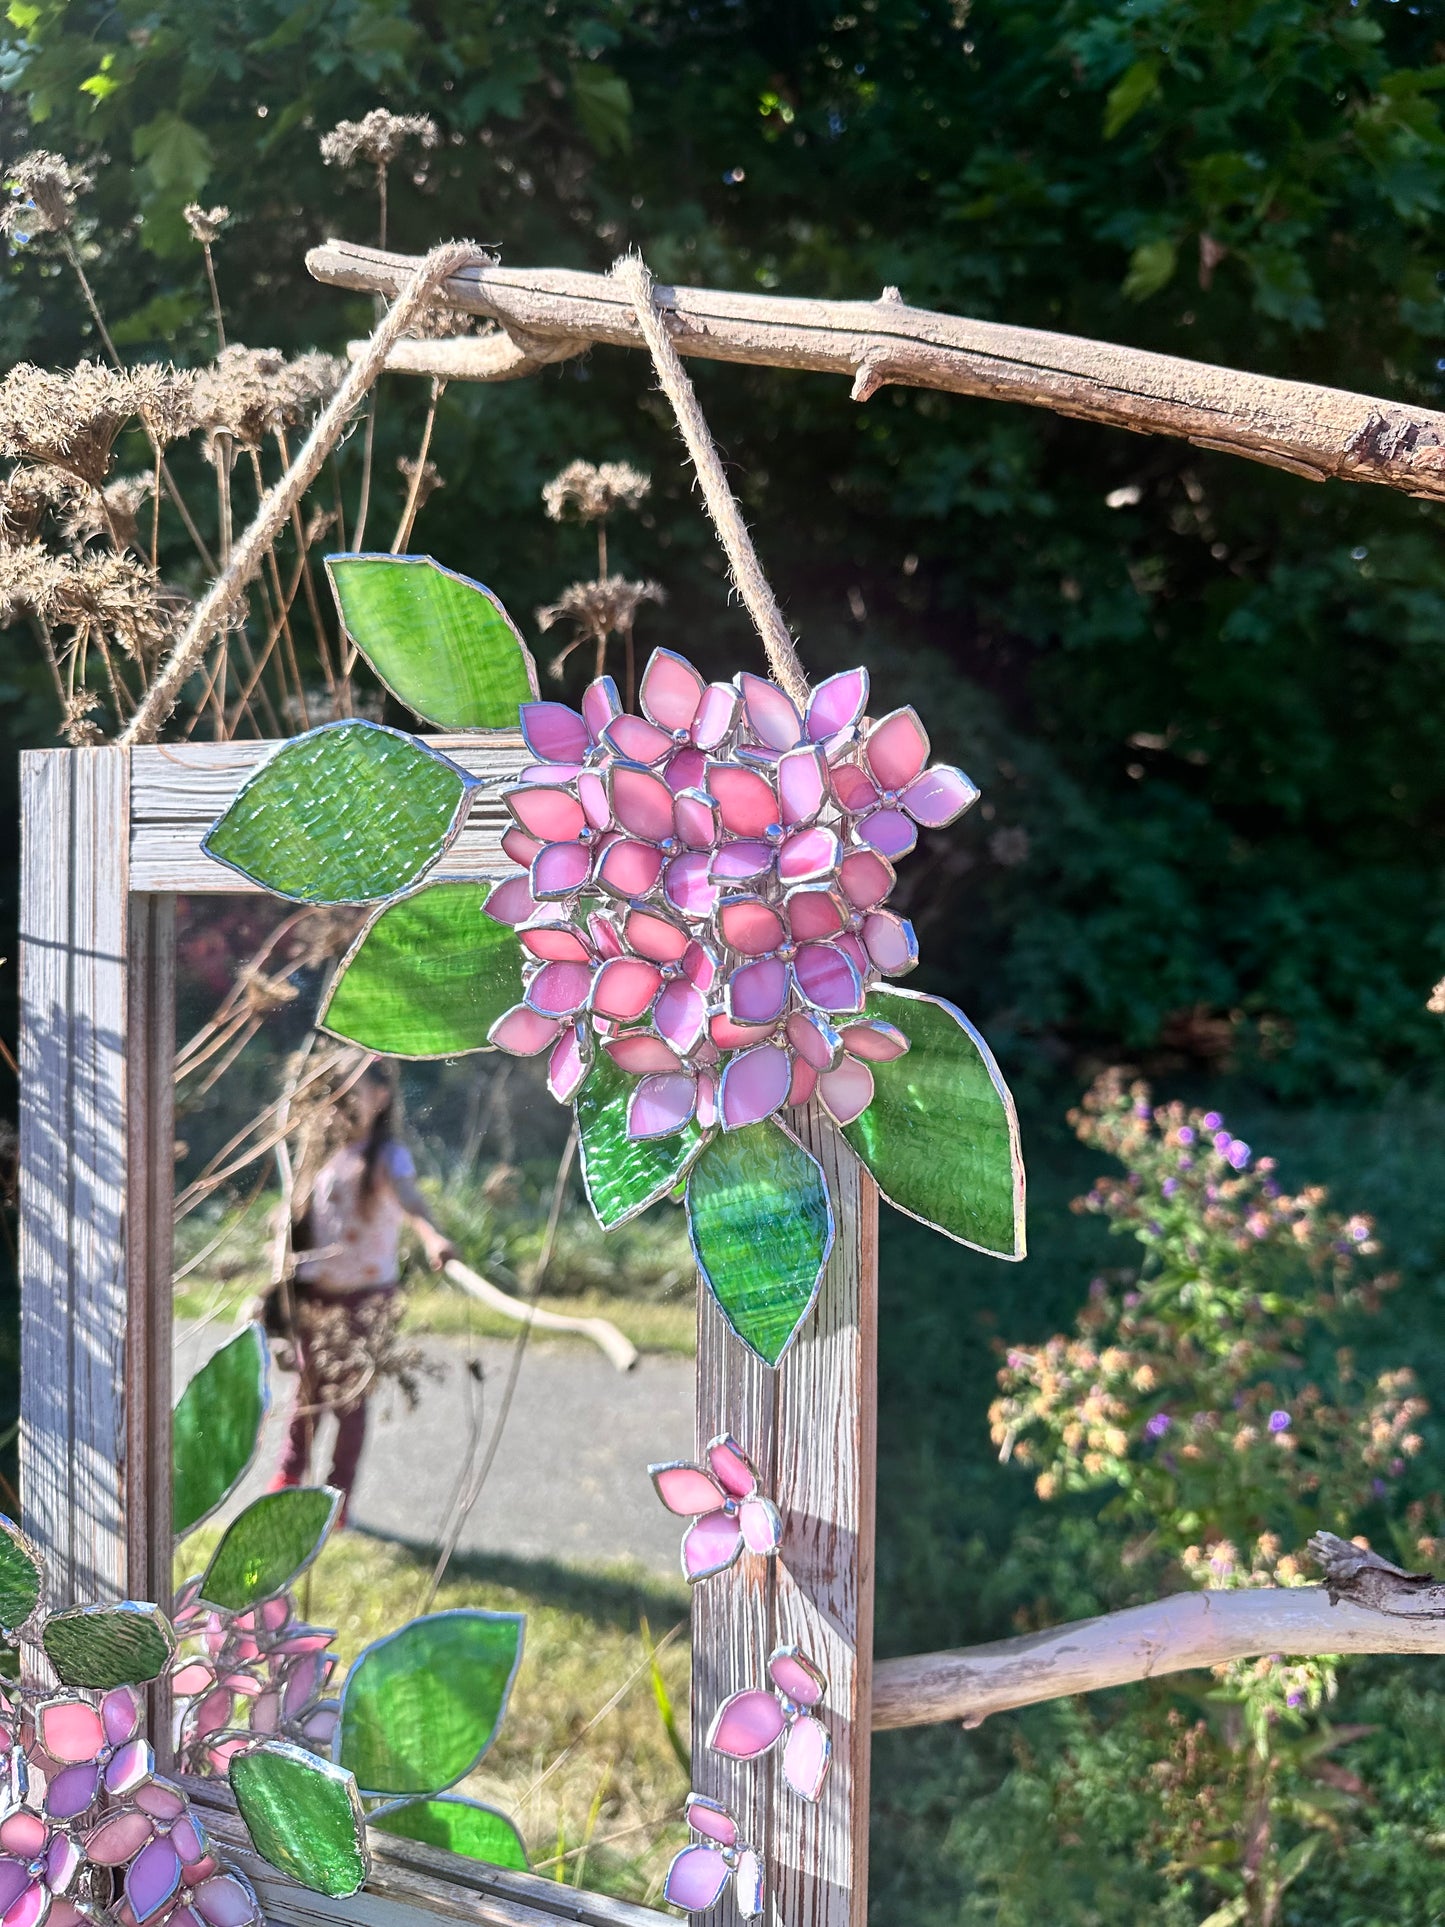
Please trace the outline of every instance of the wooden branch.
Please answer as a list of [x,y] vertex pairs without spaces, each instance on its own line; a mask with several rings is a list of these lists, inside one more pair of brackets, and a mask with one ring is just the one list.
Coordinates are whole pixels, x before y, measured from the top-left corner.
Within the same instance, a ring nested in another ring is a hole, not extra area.
[[[681,355],[845,375],[860,402],[890,383],[1016,401],[1145,433],[1174,436],[1319,480],[1335,477],[1381,484],[1428,499],[1445,499],[1445,414],[1387,400],[1257,375],[1085,339],[913,309],[890,288],[875,302],[819,301],[681,287],[657,289]],[[621,289],[604,275],[552,269],[483,267],[466,267],[446,280],[436,299],[459,310],[496,319],[515,346],[508,354],[493,336],[399,343],[387,368],[455,380],[511,379],[541,366],[540,344],[554,343],[553,359],[577,353],[588,343],[643,347],[636,315]],[[417,259],[332,239],[309,253],[306,266],[323,283],[392,295],[410,282]]]
[[599,1347],[618,1372],[627,1373],[633,1369],[638,1359],[637,1349],[618,1327],[602,1317],[582,1317],[559,1314],[513,1297],[459,1260],[446,1261],[444,1272],[450,1281],[481,1303],[509,1318],[539,1330],[566,1333],[586,1338]]
[[1332,1534],[1319,1533],[1309,1547],[1326,1576],[1320,1587],[1242,1589],[1182,1594],[1108,1615],[978,1647],[880,1662],[874,1670],[873,1723],[874,1731],[953,1720],[972,1726],[994,1713],[1052,1699],[1268,1653],[1294,1657],[1324,1654],[1445,1653],[1445,1586],[1428,1574],[1411,1574]]

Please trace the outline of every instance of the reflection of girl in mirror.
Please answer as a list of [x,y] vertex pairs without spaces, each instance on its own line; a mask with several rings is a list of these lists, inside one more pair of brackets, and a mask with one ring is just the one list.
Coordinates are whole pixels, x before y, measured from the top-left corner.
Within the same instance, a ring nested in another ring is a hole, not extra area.
[[385,1073],[373,1065],[336,1099],[327,1134],[333,1146],[303,1193],[298,1187],[290,1235],[296,1261],[291,1287],[291,1331],[298,1382],[281,1463],[273,1491],[306,1483],[317,1419],[329,1410],[337,1425],[329,1482],[344,1494],[339,1523],[344,1523],[366,1433],[368,1396],[392,1346],[400,1311],[399,1238],[405,1224],[416,1233],[432,1270],[439,1270],[456,1250],[436,1226],[417,1185],[413,1157],[394,1132],[395,1093]]

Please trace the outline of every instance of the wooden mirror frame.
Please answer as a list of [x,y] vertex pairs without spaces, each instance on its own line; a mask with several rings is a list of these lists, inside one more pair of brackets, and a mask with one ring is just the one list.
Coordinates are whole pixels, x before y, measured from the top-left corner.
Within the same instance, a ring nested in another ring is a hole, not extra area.
[[[173,1170],[174,896],[242,892],[246,882],[202,853],[201,838],[273,744],[231,743],[32,751],[23,755],[20,992],[21,1485],[25,1525],[45,1553],[53,1605],[131,1597],[168,1603],[172,1588],[170,1461]],[[781,1559],[746,1562],[693,1593],[693,1786],[728,1805],[765,1861],[769,1916],[799,1927],[865,1927],[872,1648],[877,1189],[828,1124],[811,1122],[804,1135],[829,1174],[839,1225],[818,1306],[777,1372],[767,1370],[729,1333],[709,1292],[698,1291],[697,1444],[730,1431],[751,1455],[786,1524]],[[361,1894],[333,1901],[285,1881],[249,1852],[223,1784],[192,1781],[214,1833],[254,1881],[268,1920],[294,1927],[325,1921],[396,1927],[438,1914],[507,1927],[564,1919],[599,1927],[652,1927],[675,1916],[389,1839],[373,1839],[374,1874]],[[788,1790],[773,1757],[747,1766],[707,1752],[703,1743],[714,1710],[729,1693],[765,1683],[768,1653],[786,1641],[802,1646],[825,1670],[834,1765],[817,1806]],[[484,789],[441,874],[472,879],[509,874],[499,841],[506,814]],[[478,777],[512,775],[527,758],[519,734],[428,737]],[[169,1708],[155,1707],[152,1728],[164,1754]],[[730,1893],[709,1918],[735,1918]]]

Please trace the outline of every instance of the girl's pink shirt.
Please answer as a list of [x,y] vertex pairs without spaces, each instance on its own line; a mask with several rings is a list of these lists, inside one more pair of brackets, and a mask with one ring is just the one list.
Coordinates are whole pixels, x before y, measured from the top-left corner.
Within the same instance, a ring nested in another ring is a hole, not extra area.
[[343,1146],[326,1161],[317,1177],[311,1203],[312,1248],[325,1256],[298,1259],[297,1276],[320,1295],[344,1293],[399,1282],[399,1236],[406,1214],[395,1185],[415,1177],[414,1161],[404,1145],[392,1140],[381,1153],[372,1194],[364,1209],[360,1193],[365,1155],[361,1146]]

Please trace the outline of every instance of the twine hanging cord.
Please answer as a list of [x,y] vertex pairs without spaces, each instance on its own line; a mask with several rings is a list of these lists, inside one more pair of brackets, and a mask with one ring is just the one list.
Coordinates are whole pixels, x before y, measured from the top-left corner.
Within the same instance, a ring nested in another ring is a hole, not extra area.
[[672,406],[699,481],[705,505],[727,560],[732,581],[755,625],[775,679],[801,708],[808,700],[808,683],[792,636],[764,572],[689,377],[670,338],[656,299],[653,278],[640,256],[627,255],[615,262],[610,274],[632,301],[644,340],[652,356],[660,387]]

